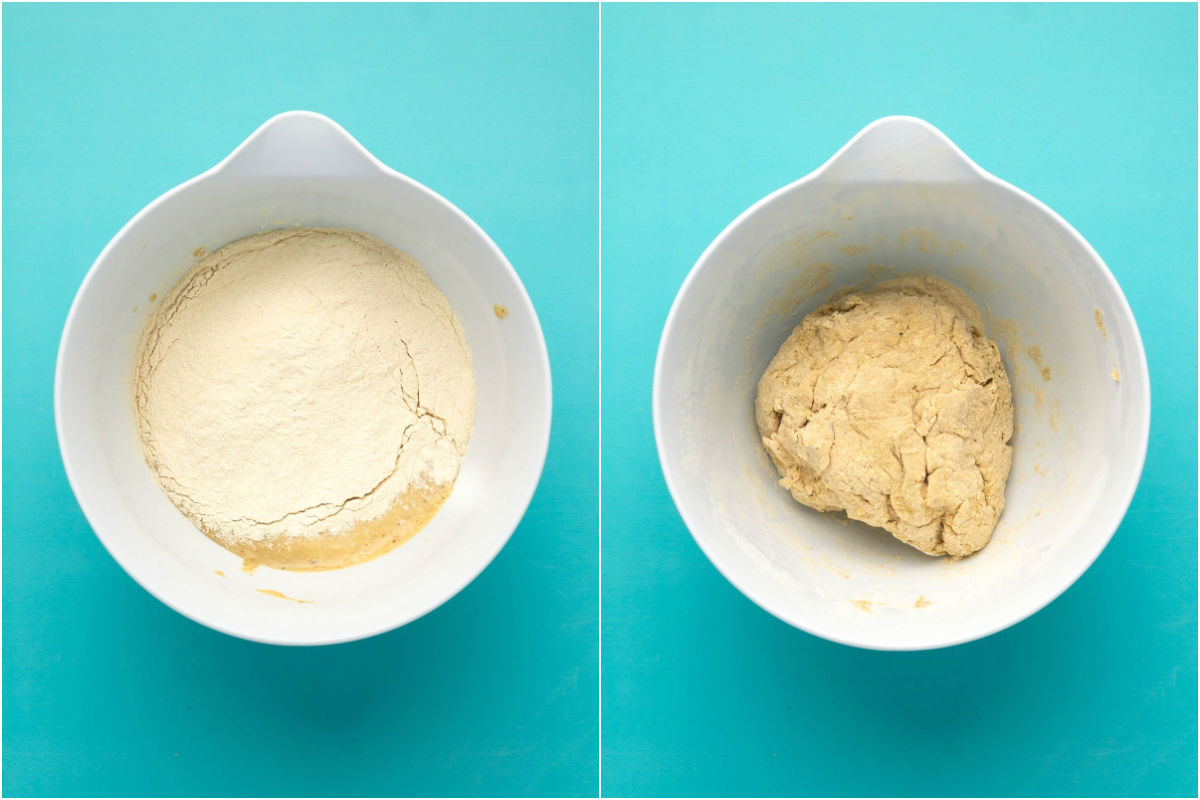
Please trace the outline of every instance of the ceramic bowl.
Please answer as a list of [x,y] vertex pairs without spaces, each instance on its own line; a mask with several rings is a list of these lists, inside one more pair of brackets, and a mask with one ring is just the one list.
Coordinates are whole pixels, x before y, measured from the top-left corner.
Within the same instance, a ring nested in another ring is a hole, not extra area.
[[[821,168],[756,203],[727,227],[699,258],[678,294],[664,329],[657,358],[653,399],[654,426],[662,468],[673,499],[695,540],[722,574],[758,605],[787,622],[826,639],[867,648],[910,650],[952,645],[994,633],[1031,615],[1069,587],[1099,555],[1119,525],[1138,483],[1147,448],[1150,406],[1147,366],[1138,328],[1119,286],[1096,252],[1063,219],[1033,198],[979,168],[933,126],[912,117],[888,117],[869,125]],[[875,528],[800,506],[783,487],[761,443],[753,412],[757,380],[795,324],[836,292],[907,274],[934,274],[964,289],[983,309],[989,335],[999,342],[1014,390],[1016,429],[1005,509],[988,547],[960,562],[924,555]]]
[[[323,644],[366,637],[403,625],[445,602],[477,576],[506,543],[524,513],[540,477],[548,445],[551,411],[551,382],[546,348],[535,310],[514,269],[487,235],[461,211],[431,190],[381,164],[332,120],[310,112],[289,112],[270,119],[219,165],[163,195],[137,214],[104,249],[85,278],[69,312],[59,349],[55,389],[55,414],[61,453],[71,486],[96,535],[121,566],[148,591],[174,609],[209,627],[251,640],[284,644]],[[380,558],[352,567],[324,572],[242,571],[240,559],[202,535],[161,492],[144,460],[132,413],[130,384],[138,338],[152,309],[151,295],[164,296],[193,264],[199,247],[210,250],[261,230],[298,225],[349,228],[368,232],[417,258],[446,297],[464,327],[477,384],[478,404],[474,432],[451,496],[426,528],[413,539]],[[493,310],[498,304],[510,312],[503,320]]]

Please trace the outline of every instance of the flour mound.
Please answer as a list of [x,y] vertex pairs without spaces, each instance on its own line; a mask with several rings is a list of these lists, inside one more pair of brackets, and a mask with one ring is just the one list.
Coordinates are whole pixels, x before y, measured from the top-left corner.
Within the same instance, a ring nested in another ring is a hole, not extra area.
[[985,547],[1004,507],[1004,491],[1011,464],[1014,411],[1010,383],[995,343],[985,337],[980,311],[963,292],[943,281],[929,276],[888,280],[869,292],[846,294],[805,317],[785,341],[759,381],[755,417],[765,447],[781,476],[781,483],[800,503],[819,510],[844,510],[849,517],[887,530],[900,540],[928,554],[962,558]]
[[265,232],[236,241],[203,258],[164,299],[150,320],[140,344],[134,387],[135,412],[146,460],[167,496],[211,538],[245,556],[257,543],[278,549],[280,539],[314,540],[384,517],[402,505],[426,508],[413,493],[443,497],[454,482],[474,424],[475,386],[463,333],[445,298],[416,261],[369,235],[347,230],[303,228]]

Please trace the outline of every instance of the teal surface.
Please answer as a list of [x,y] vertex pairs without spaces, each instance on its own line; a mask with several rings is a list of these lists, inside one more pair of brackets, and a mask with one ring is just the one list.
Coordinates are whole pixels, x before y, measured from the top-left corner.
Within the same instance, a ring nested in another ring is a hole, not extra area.
[[[4,198],[3,353],[3,793],[13,795],[595,795],[598,765],[597,398],[597,9],[593,6],[219,5],[202,6],[5,6],[3,12]],[[256,645],[212,632],[166,609],[125,575],[92,535],[64,479],[52,423],[54,355],[68,306],[89,265],[122,224],[157,195],[216,163],[270,115],[296,107],[323,112],[340,123],[380,159],[444,194],[486,229],[516,267],[539,311],[556,385],[550,453],[538,492],[509,545],[473,584],[444,606],[403,629],[358,643],[310,650]]]
[[[603,789],[607,795],[1192,795],[1197,789],[1196,534],[1197,59],[1195,6],[605,5],[602,10],[603,408]],[[650,416],[652,372],[659,334],[676,291],[699,254],[733,218],[759,198],[819,166],[864,125],[887,114],[914,114],[937,125],[983,167],[1027,190],[1066,217],[1094,245],[1118,278],[1140,323],[1153,379],[1152,431],[1144,477],[1128,515],[1106,552],[1076,585],[1035,617],[984,641],[935,652],[896,654],[862,651],[831,644],[789,627],[758,608],[723,579],[696,547],[672,505],[657,463]]]

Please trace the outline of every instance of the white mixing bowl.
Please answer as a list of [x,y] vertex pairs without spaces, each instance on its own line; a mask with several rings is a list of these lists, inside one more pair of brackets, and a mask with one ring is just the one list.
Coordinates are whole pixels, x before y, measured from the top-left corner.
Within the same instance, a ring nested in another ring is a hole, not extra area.
[[[395,628],[432,610],[466,586],[499,552],[521,519],[538,482],[548,446],[551,411],[551,384],[546,347],[534,309],[513,267],[483,231],[443,197],[382,165],[334,122],[316,113],[292,112],[273,117],[216,167],[161,196],[132,219],[104,249],[82,284],[69,313],[59,349],[55,390],[56,426],[66,472],[81,507],[104,546],[132,577],[166,604],[202,624],[246,639],[281,644],[323,644],[362,638]],[[138,337],[152,308],[150,295],[165,295],[194,262],[198,246],[210,250],[260,230],[297,225],[351,228],[368,232],[417,258],[447,298],[465,330],[477,386],[478,404],[474,432],[451,496],[423,532],[395,550],[368,563],[328,572],[241,571],[241,560],[201,534],[162,494],[143,458],[132,411],[130,382]],[[497,304],[510,310],[503,320],[493,310]]]
[[[833,641],[869,648],[907,650],[953,645],[994,633],[1034,613],[1070,586],[1104,549],[1129,505],[1142,470],[1149,431],[1149,379],[1140,335],[1125,298],[1100,257],[1065,221],[1031,197],[980,169],[935,128],[917,118],[888,117],[865,128],[820,169],[760,201],[730,224],[700,257],[674,301],[658,350],[653,399],[655,434],[665,478],[678,509],[698,544],[723,575],[758,605],[793,625]],[[762,445],[752,412],[758,377],[795,324],[840,289],[913,273],[933,273],[965,289],[985,312],[989,334],[999,342],[1013,383],[1017,428],[1005,510],[988,547],[961,563],[926,556],[877,529],[802,507],[783,489]]]

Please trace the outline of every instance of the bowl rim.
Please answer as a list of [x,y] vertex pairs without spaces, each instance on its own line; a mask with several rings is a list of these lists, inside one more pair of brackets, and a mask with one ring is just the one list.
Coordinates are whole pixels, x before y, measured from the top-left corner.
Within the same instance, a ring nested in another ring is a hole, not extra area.
[[[91,529],[112,558],[140,586],[165,605],[196,623],[235,637],[265,644],[296,646],[316,646],[350,642],[386,633],[428,614],[451,599],[477,578],[504,548],[525,516],[544,471],[551,433],[553,390],[548,352],[541,324],[524,284],[506,256],[481,227],[456,205],[425,185],[379,161],[335,121],[317,112],[297,110],[278,113],[263,123],[215,166],[162,193],[128,220],[99,253],[77,289],[63,326],[56,355],[53,404],[56,436],[69,485]],[[372,625],[357,627],[340,623],[341,632],[310,637],[286,637],[256,630],[243,629],[208,617],[203,608],[192,607],[160,592],[146,573],[121,556],[104,531],[96,523],[97,515],[71,456],[71,444],[63,430],[64,399],[63,364],[83,297],[120,242],[141,222],[173,198],[221,174],[249,146],[271,128],[301,120],[328,126],[342,138],[344,144],[357,150],[382,176],[399,181],[446,209],[484,244],[515,284],[520,312],[530,318],[538,347],[526,357],[535,361],[545,389],[538,412],[542,421],[535,444],[536,466],[520,495],[513,522],[504,525],[505,532],[466,573],[465,579],[448,583],[417,605],[417,609]]]
[[[720,574],[756,605],[782,621],[811,634],[836,643],[864,649],[887,651],[913,651],[945,648],[981,639],[1006,629],[1036,614],[1064,593],[1085,573],[1107,546],[1126,515],[1143,473],[1148,448],[1151,410],[1150,379],[1143,341],[1130,305],[1110,269],[1086,239],[1060,215],[1032,195],[982,169],[937,128],[921,118],[895,115],[879,118],[862,129],[817,169],[761,198],[730,222],[695,261],[674,299],[662,331],[656,355],[652,393],[653,428],[660,466],[670,495],[692,538]],[[1140,391],[1144,412],[1138,423],[1138,442],[1135,450],[1136,466],[1128,485],[1122,489],[1119,510],[1077,568],[1069,573],[1060,587],[1016,609],[1001,622],[968,634],[903,643],[880,643],[864,637],[848,636],[816,619],[800,618],[773,607],[768,599],[745,580],[740,580],[709,544],[695,513],[690,513],[680,488],[681,480],[664,443],[665,405],[663,378],[666,348],[689,291],[716,251],[740,226],[777,198],[821,179],[832,165],[861,140],[890,125],[916,126],[931,136],[972,171],[972,180],[1004,190],[1048,217],[1080,246],[1118,301],[1118,311],[1128,319],[1137,361],[1133,374],[1140,378],[1134,388]]]

